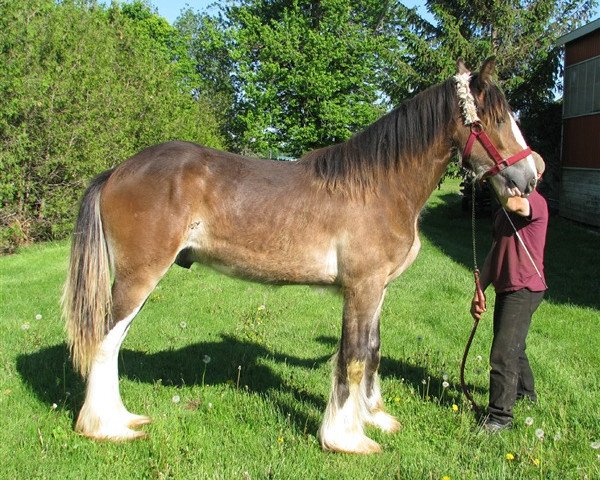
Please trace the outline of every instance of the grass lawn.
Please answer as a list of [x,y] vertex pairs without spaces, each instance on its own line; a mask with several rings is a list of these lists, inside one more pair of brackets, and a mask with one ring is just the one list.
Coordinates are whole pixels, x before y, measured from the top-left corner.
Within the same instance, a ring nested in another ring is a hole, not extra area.
[[[147,440],[117,444],[90,441],[73,433],[73,422],[83,400],[84,385],[71,368],[58,306],[69,252],[66,242],[30,247],[13,256],[0,258],[0,477],[66,479],[104,478],[345,479],[499,479],[503,478],[600,479],[600,236],[555,216],[551,218],[546,257],[549,292],[535,316],[528,340],[528,354],[537,379],[539,404],[517,404],[515,429],[494,437],[480,435],[458,385],[459,361],[472,324],[468,311],[472,290],[470,225],[468,215],[461,212],[457,181],[449,181],[433,194],[421,218],[422,249],[413,266],[390,287],[382,315],[382,389],[389,409],[404,426],[395,436],[369,431],[385,450],[380,455],[358,456],[323,453],[315,437],[329,392],[331,369],[329,359],[335,351],[341,328],[341,298],[330,291],[302,287],[270,287],[231,279],[196,265],[189,271],[174,266],[153,293],[134,323],[120,353],[121,393],[128,410],[153,417]],[[491,315],[487,313],[480,325],[467,366],[467,378],[479,403],[486,404]],[[490,241],[488,218],[477,221],[480,264]],[[446,375],[451,386],[441,387]]]

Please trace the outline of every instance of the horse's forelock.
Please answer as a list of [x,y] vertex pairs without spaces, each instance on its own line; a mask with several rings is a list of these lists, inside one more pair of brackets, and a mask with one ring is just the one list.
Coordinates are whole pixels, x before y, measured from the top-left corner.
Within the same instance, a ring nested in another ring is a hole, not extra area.
[[511,109],[502,90],[495,82],[482,80],[479,74],[474,74],[471,83],[471,88],[476,100],[477,108],[480,115],[484,121],[498,122],[505,119],[507,115],[511,113]]

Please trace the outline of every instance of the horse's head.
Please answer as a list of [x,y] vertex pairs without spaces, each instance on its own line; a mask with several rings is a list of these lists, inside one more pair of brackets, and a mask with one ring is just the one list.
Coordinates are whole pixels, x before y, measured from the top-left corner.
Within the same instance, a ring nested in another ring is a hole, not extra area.
[[543,162],[540,156],[529,149],[517,124],[503,93],[491,78],[495,67],[495,59],[488,59],[484,63],[479,73],[472,75],[461,60],[458,61],[458,73],[455,77],[460,115],[455,141],[462,152],[463,165],[472,170],[478,178],[487,178],[500,197],[525,196],[532,192],[536,185],[539,173],[543,173]]

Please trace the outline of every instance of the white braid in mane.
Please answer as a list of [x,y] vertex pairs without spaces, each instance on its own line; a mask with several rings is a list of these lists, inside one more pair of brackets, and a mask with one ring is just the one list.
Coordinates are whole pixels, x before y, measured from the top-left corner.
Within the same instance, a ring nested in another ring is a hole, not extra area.
[[461,108],[464,124],[468,126],[480,120],[477,114],[477,111],[473,95],[472,95],[469,87],[470,83],[471,74],[467,72],[461,73],[454,76],[457,86],[457,94]]

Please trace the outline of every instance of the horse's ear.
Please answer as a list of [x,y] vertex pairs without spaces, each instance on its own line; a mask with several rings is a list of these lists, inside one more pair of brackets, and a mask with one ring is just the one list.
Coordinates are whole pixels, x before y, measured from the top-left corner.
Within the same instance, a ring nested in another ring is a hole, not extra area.
[[462,58],[458,58],[457,62],[457,66],[458,74],[470,74],[470,72],[468,68],[466,66]]
[[492,77],[495,72],[496,60],[494,56],[492,56],[485,60],[481,68],[480,73],[480,78],[482,82],[487,83],[492,82]]

